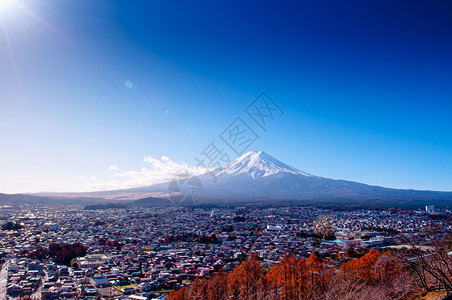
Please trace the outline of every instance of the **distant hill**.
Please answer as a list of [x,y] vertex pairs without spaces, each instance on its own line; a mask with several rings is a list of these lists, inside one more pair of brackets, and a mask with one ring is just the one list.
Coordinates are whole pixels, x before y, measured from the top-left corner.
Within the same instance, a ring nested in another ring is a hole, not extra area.
[[175,205],[170,200],[163,198],[158,198],[149,197],[140,199],[137,200],[133,200],[130,204],[130,205],[137,206],[168,206],[166,205],[171,206]]
[[0,193],[0,205],[8,205],[12,206],[27,205],[72,205],[76,204],[81,205],[90,203],[94,203],[105,202],[105,199],[100,198],[84,197],[67,198],[58,196],[51,197],[47,196],[41,196],[26,194],[6,194]]
[[52,205],[57,203],[59,202],[55,199],[47,197],[36,196],[24,194],[1,194],[0,192],[0,204],[3,205],[9,205],[13,206],[20,205]]
[[174,206],[174,203],[166,199],[158,198],[146,197],[148,198],[137,199],[139,200],[127,201],[115,202],[107,203],[89,204],[84,207],[85,210],[89,210],[112,209],[120,209],[133,207],[140,206]]
[[92,210],[111,209],[119,209],[126,208],[127,206],[123,204],[109,203],[102,204],[102,203],[100,204],[89,204],[84,207],[84,210]]

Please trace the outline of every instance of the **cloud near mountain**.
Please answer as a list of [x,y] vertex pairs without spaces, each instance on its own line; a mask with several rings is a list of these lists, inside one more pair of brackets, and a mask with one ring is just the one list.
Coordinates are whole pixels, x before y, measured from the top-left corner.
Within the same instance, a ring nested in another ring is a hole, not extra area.
[[[184,163],[179,163],[172,160],[168,157],[163,155],[159,158],[155,158],[147,154],[143,159],[145,165],[139,170],[130,170],[121,172],[117,172],[111,175],[111,179],[106,181],[96,182],[91,181],[87,183],[87,191],[97,191],[101,190],[106,191],[111,190],[132,188],[152,185],[172,180],[176,176],[196,176],[207,172],[211,170],[200,167],[191,167]],[[119,171],[119,168],[115,165],[111,165],[108,170],[115,171]]]

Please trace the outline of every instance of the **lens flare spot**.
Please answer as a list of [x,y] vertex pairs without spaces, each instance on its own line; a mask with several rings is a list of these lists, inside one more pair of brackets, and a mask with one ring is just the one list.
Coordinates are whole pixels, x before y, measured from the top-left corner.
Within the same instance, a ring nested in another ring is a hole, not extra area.
[[136,90],[136,86],[132,81],[128,80],[126,81],[124,82],[126,83],[124,83],[127,88],[134,91]]

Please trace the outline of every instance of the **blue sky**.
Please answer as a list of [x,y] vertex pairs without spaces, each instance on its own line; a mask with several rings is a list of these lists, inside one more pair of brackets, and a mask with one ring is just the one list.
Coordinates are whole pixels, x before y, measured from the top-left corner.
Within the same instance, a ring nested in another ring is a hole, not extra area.
[[[0,0],[0,192],[77,191],[135,186],[165,179],[173,170],[193,170],[197,163],[195,158],[213,141],[233,158],[234,154],[218,136],[236,117],[240,117],[252,127],[260,137],[249,149],[263,151],[301,170],[324,177],[339,178],[390,187],[441,190],[452,190],[452,123],[451,119],[452,69],[452,5],[446,1],[306,1],[278,3],[271,1],[154,1]],[[265,133],[243,111],[262,91],[266,91],[283,110],[285,115],[270,122]]]

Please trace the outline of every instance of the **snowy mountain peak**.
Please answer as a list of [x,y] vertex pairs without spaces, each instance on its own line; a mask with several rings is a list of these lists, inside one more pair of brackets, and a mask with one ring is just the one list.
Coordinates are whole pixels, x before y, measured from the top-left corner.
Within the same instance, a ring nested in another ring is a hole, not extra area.
[[284,163],[269,155],[262,151],[249,151],[240,157],[224,166],[217,175],[226,174],[231,175],[246,174],[254,178],[258,177],[262,177],[279,174],[280,173],[291,174],[295,174],[307,176],[311,177],[311,174],[305,173],[290,166]]

